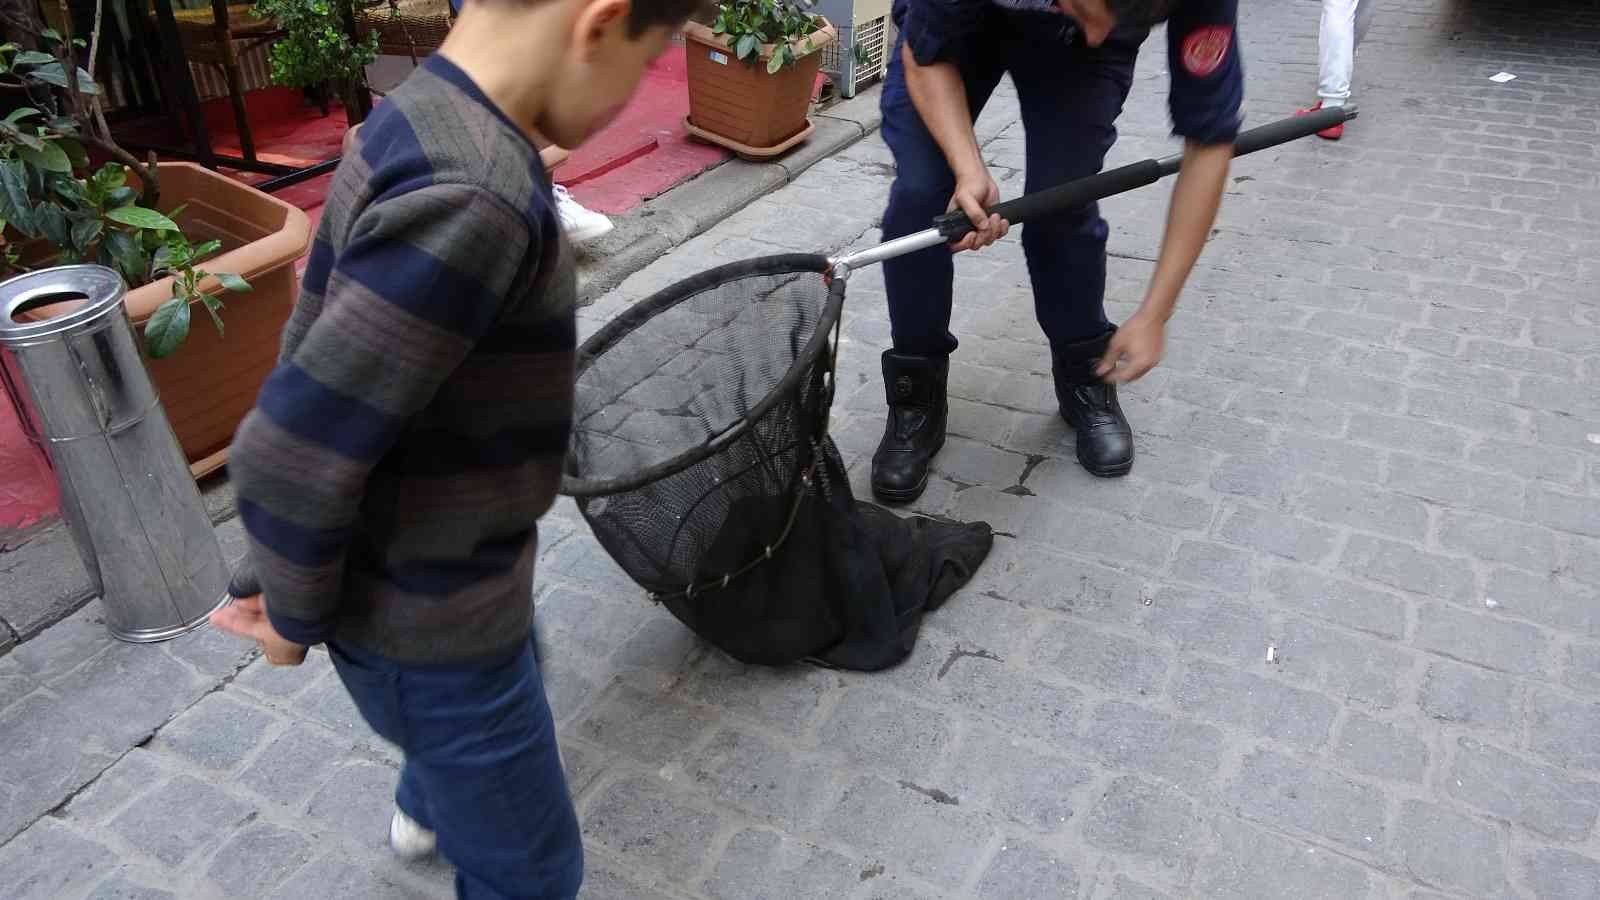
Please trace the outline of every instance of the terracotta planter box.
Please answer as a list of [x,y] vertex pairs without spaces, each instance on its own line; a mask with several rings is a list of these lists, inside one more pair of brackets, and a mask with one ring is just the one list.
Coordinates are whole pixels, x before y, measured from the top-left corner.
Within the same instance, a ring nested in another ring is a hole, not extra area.
[[[277,361],[282,330],[298,294],[295,262],[308,251],[312,237],[309,217],[302,210],[242,183],[190,162],[159,163],[161,212],[185,206],[175,220],[193,245],[214,239],[222,241],[222,251],[196,266],[210,272],[239,274],[254,288],[250,293],[228,294],[212,277],[200,282],[201,291],[222,299],[225,334],[220,336],[202,304],[192,303],[189,335],[169,357],[145,359],[164,409],[197,476],[220,467],[240,421],[253,406],[261,385]],[[125,303],[131,320],[142,339],[144,322],[173,294],[170,276],[129,291]],[[56,314],[47,306],[33,312],[41,318]]]
[[812,47],[808,51],[803,40],[793,45],[797,61],[770,75],[764,66],[775,46],[763,45],[760,62],[753,66],[736,59],[728,41],[704,25],[692,22],[684,26],[690,108],[687,126],[694,136],[726,146],[745,157],[768,158],[789,150],[810,134],[809,109],[815,81],[821,62],[821,50],[836,38],[836,28],[824,21],[824,26],[810,36]]

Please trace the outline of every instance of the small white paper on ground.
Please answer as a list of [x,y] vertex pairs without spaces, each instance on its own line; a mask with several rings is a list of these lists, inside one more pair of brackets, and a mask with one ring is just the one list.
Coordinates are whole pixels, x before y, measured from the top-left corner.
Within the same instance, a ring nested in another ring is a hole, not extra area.
[[1490,80],[1496,83],[1505,83],[1515,79],[1517,76],[1511,73],[1502,71],[1490,77]]

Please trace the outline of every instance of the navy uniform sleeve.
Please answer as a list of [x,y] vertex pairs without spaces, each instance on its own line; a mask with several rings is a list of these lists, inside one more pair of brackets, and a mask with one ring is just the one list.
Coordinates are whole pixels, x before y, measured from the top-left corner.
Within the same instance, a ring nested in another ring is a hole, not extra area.
[[895,0],[892,10],[892,18],[916,62],[924,66],[936,63],[960,63],[980,25],[986,0]]
[[1243,89],[1243,66],[1236,33],[1237,0],[1190,0],[1180,5],[1167,24],[1168,54],[1171,83],[1169,98],[1174,134],[1203,144],[1229,143],[1235,139],[1242,121]]

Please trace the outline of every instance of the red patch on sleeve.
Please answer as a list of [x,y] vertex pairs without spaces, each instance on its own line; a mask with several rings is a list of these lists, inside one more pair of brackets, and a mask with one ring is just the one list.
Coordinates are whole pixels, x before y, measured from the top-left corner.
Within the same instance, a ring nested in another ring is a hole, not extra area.
[[1232,30],[1230,26],[1214,25],[1199,27],[1185,37],[1181,45],[1182,65],[1190,75],[1201,78],[1209,76],[1220,67],[1227,54],[1231,43]]

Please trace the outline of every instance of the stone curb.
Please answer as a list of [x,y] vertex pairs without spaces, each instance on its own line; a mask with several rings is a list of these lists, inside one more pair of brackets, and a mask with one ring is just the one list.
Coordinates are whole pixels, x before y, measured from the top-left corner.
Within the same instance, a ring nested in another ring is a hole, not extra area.
[[877,130],[880,120],[878,100],[880,88],[876,86],[811,117],[816,131],[805,143],[781,159],[767,163],[754,163],[735,158],[667,191],[628,214],[614,218],[615,231],[580,251],[579,303],[587,305],[669,251],[704,232],[761,197],[788,184],[819,161],[833,155]]

